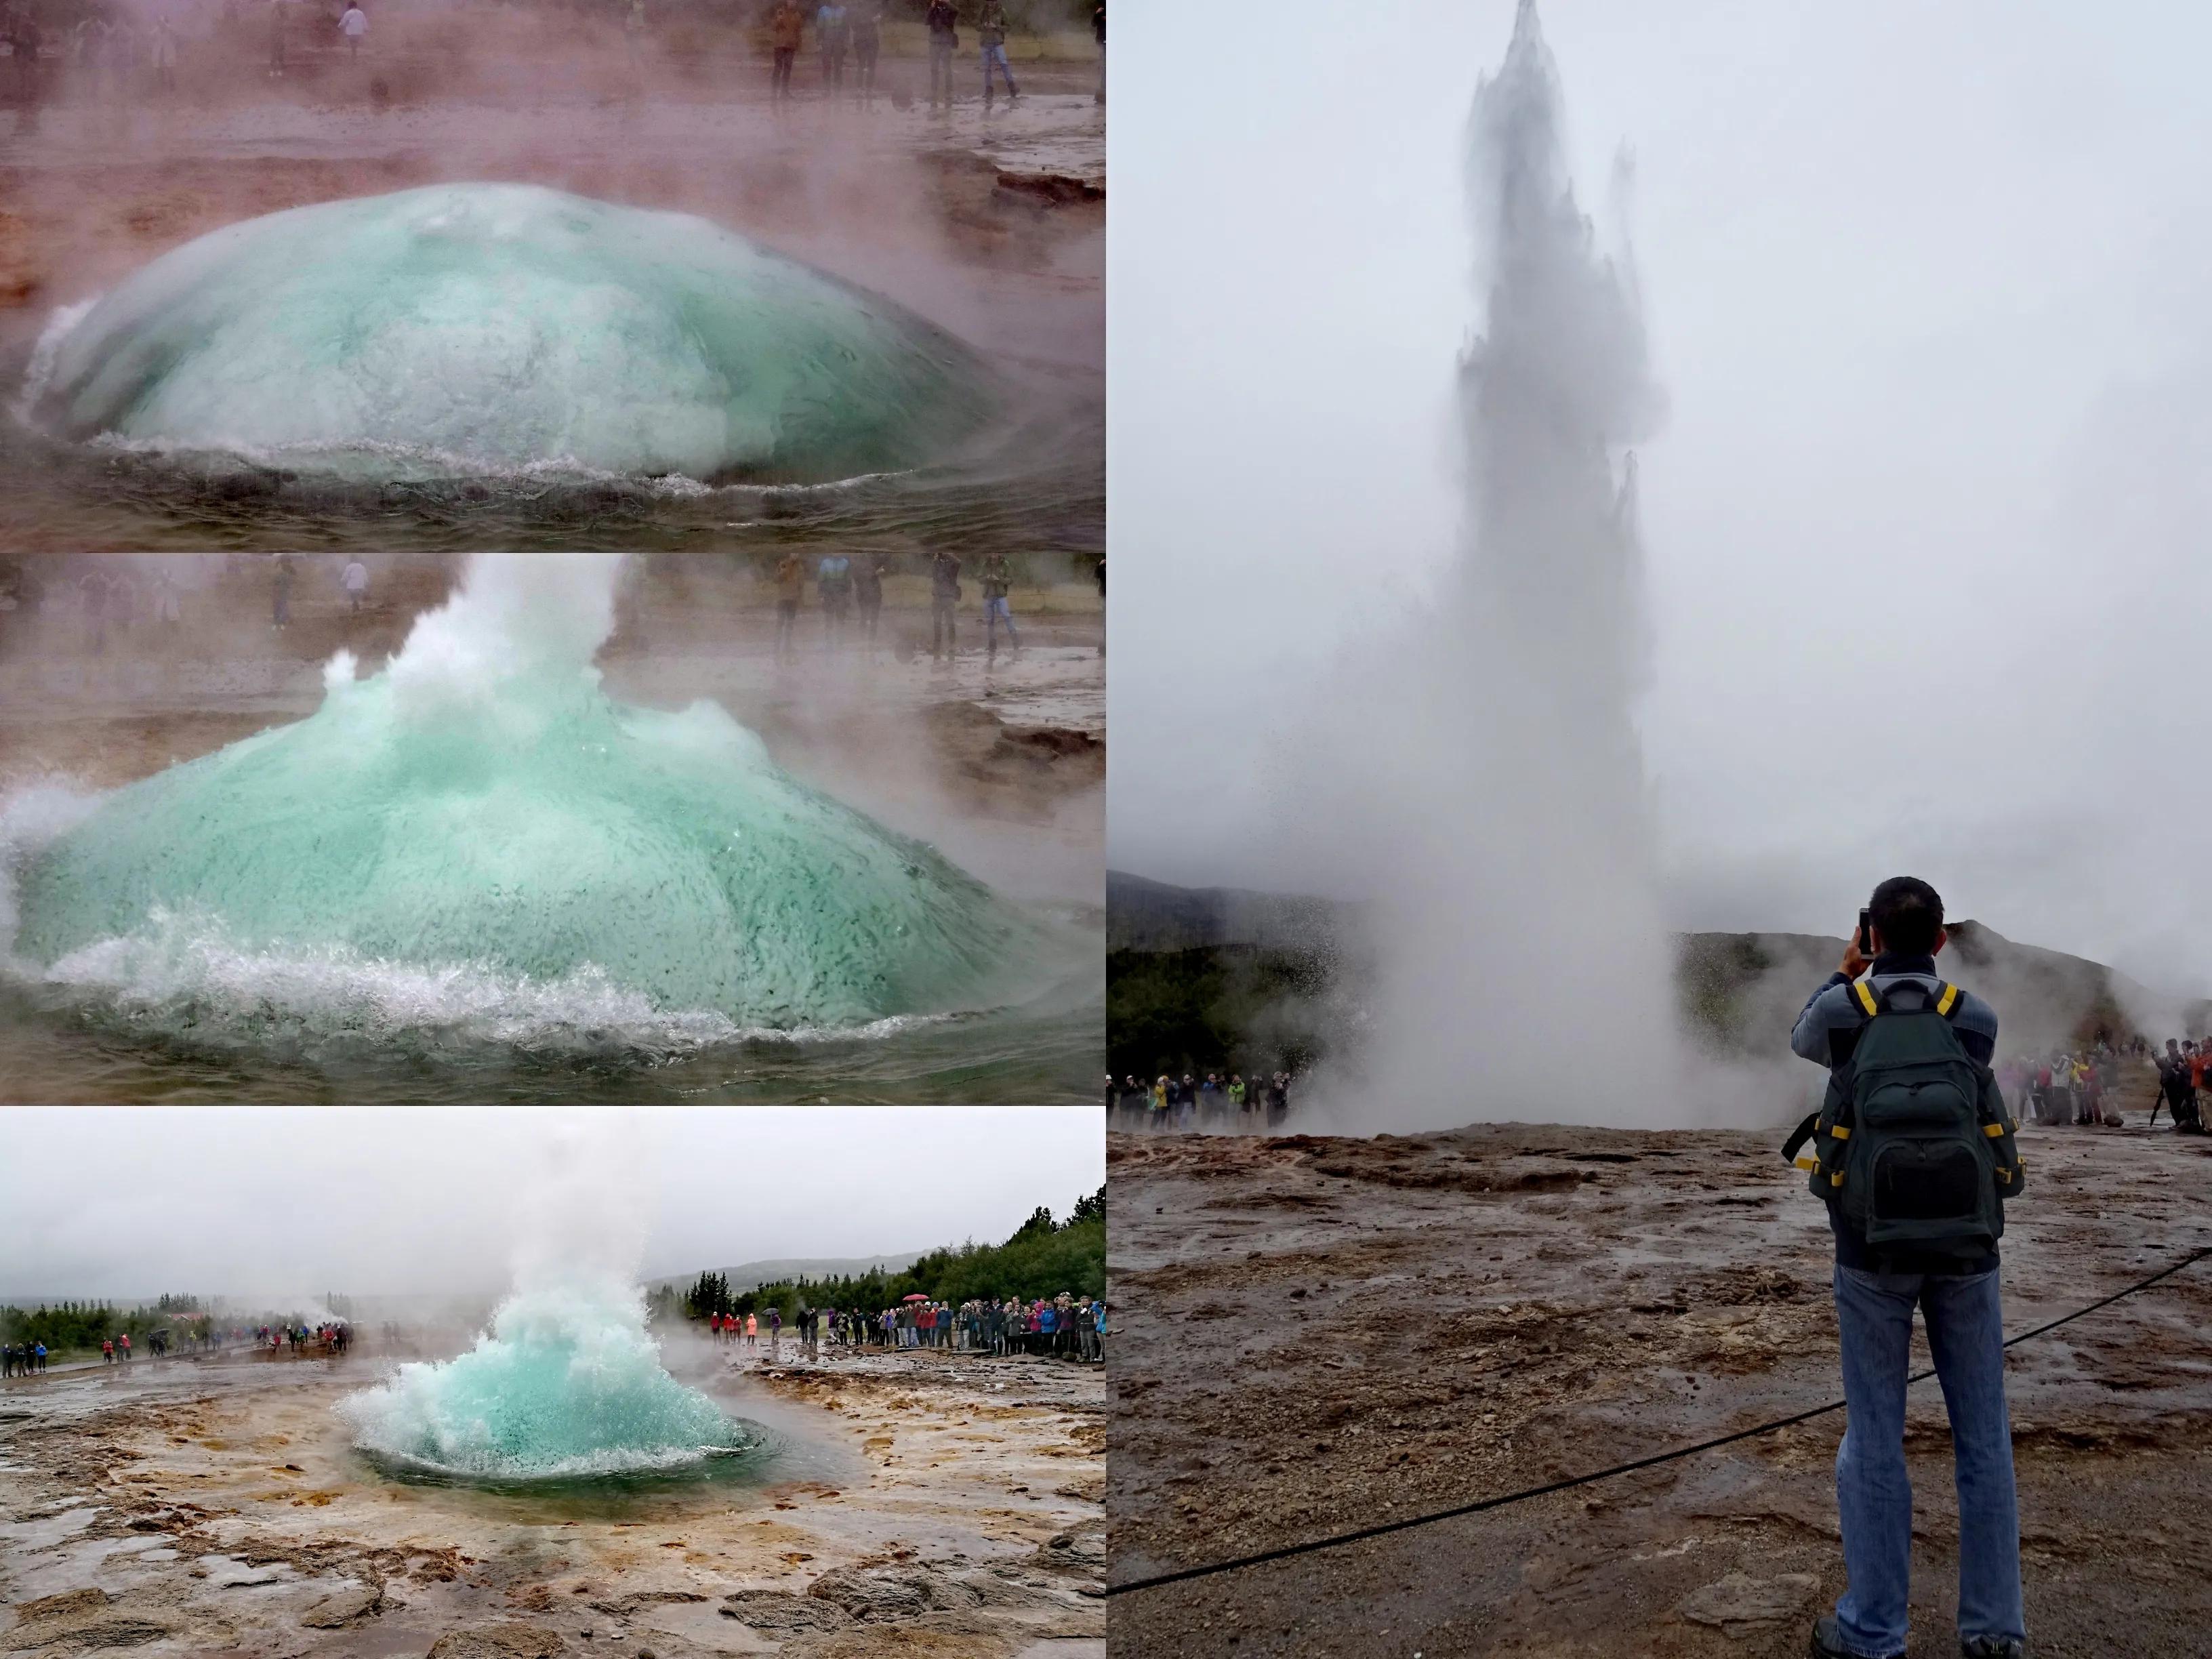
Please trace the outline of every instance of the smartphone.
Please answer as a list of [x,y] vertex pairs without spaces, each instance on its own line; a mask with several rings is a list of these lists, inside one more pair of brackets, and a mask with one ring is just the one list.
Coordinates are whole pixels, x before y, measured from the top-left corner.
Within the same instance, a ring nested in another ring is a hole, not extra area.
[[1862,955],[1871,957],[1873,951],[1871,939],[1871,912],[1869,908],[1862,908],[1858,915],[1858,927],[1856,939],[1856,947]]

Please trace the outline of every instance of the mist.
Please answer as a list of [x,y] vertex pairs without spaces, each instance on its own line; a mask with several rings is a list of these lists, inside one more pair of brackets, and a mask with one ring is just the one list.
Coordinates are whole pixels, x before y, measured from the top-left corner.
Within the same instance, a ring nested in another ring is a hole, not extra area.
[[0,1206],[10,1218],[9,1248],[0,1263],[0,1298],[131,1300],[170,1291],[313,1307],[326,1294],[488,1298],[575,1267],[659,1278],[769,1258],[864,1256],[1006,1237],[1042,1203],[1061,1215],[1103,1182],[1103,1146],[1093,1113],[1071,1108],[749,1108],[570,1111],[499,1106],[487,1109],[12,1109],[0,1119]]
[[[2196,467],[2212,350],[2194,276],[2206,263],[2205,113],[2180,65],[2206,25],[2165,9],[1681,7],[1661,15],[1602,0],[1544,15],[1565,87],[1565,155],[1601,242],[1635,248],[1634,278],[1665,421],[1637,444],[1650,675],[1634,706],[1664,926],[1842,933],[1875,881],[1909,870],[2008,937],[2106,961],[2162,994],[2212,982],[2212,931],[2187,847],[2203,792],[2189,763],[2188,619],[2212,582],[2197,552],[2212,512]],[[1385,873],[1316,836],[1277,831],[1334,802],[1327,783],[1279,784],[1313,684],[1406,611],[1439,602],[1462,544],[1453,369],[1471,325],[1461,163],[1469,90],[1510,33],[1513,8],[1395,0],[1362,13],[1361,38],[1417,47],[1414,68],[1346,58],[1340,18],[1293,4],[1264,33],[1219,19],[1127,10],[1121,88],[1157,115],[1116,129],[1113,164],[1122,182],[1110,258],[1112,525],[1121,617],[1112,687],[1111,863],[1160,879],[1376,897]],[[1468,711],[1408,704],[1376,717],[1371,739],[1457,772]],[[1483,939],[1482,975],[1455,988],[1469,1008],[1511,981],[1532,941],[1515,933]],[[1609,933],[1602,883],[1559,926]],[[1613,1017],[1595,988],[1577,1018],[1593,1035]],[[1634,189],[1617,198],[1607,182],[1626,143]],[[1440,793],[1410,811],[1446,820],[1462,804]],[[1241,68],[1225,90],[1208,68],[1228,56]]]

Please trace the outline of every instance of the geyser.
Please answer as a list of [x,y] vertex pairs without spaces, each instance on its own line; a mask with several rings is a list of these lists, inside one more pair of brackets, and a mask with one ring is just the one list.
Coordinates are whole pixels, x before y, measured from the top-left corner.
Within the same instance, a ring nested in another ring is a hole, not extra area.
[[196,455],[223,455],[365,479],[550,471],[731,481],[825,481],[939,459],[985,420],[994,401],[981,363],[959,343],[908,312],[695,216],[617,206],[534,185],[462,183],[311,205],[230,225],[175,249],[131,276],[50,343],[27,400],[31,420],[65,436]]
[[642,1299],[635,1288],[610,1278],[519,1290],[501,1304],[473,1349],[447,1362],[403,1364],[390,1382],[339,1402],[359,1449],[406,1469],[481,1480],[529,1480],[672,1470],[759,1446],[759,1433],[669,1375],[645,1326]]
[[674,1470],[763,1445],[757,1427],[729,1417],[707,1396],[677,1382],[664,1368],[635,1276],[649,1213],[640,1146],[651,1127],[615,1115],[595,1114],[556,1121],[550,1137],[525,1136],[507,1194],[516,1229],[512,1288],[471,1350],[447,1362],[403,1364],[383,1385],[346,1397],[337,1407],[358,1449],[404,1470],[495,1483]]
[[422,1030],[501,1042],[671,1051],[758,1031],[872,1028],[908,1016],[986,1007],[1007,998],[1033,969],[1037,926],[937,854],[790,778],[720,707],[702,702],[675,713],[623,705],[605,695],[591,659],[613,627],[617,556],[477,556],[447,606],[421,617],[389,666],[364,680],[341,653],[317,713],[120,788],[14,860],[14,970],[52,988],[107,996],[155,1032],[196,1037],[371,1036]]
[[1376,971],[1357,1077],[1338,1080],[1362,1127],[1432,1127],[1481,1119],[1660,1121],[1676,1080],[1670,956],[1658,900],[1643,764],[1633,716],[1648,656],[1630,444],[1649,434],[1661,410],[1627,260],[1607,258],[1576,199],[1566,161],[1559,82],[1531,0],[1523,0],[1502,69],[1479,86],[1469,124],[1466,180],[1487,319],[1460,365],[1459,430],[1465,505],[1458,555],[1427,611],[1347,665],[1298,754],[1299,828],[1323,837],[1331,865],[1370,882]]

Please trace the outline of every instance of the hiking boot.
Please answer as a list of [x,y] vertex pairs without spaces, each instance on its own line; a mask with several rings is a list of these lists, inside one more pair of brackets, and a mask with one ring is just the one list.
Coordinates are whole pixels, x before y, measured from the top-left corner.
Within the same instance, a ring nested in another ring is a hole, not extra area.
[[2024,1642],[2010,1638],[1984,1636],[1960,1638],[1960,1659],[2025,1659],[2026,1649]]
[[[1844,1645],[1837,1620],[1832,1615],[1824,1615],[1817,1619],[1812,1632],[1809,1651],[1810,1659],[1876,1659],[1874,1656],[1863,1655]],[[1905,1659],[1902,1651],[1893,1656],[1881,1656],[1879,1659]]]

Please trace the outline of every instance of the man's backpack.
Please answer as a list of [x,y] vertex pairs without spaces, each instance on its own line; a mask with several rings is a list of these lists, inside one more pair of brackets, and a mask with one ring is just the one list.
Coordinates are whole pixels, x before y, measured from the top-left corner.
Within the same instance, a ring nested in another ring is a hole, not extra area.
[[[2003,1231],[2003,1203],[2021,1191],[2024,1178],[2002,1097],[1993,1073],[1966,1054],[1953,1026],[1962,1000],[1957,987],[1899,980],[1881,993],[1863,980],[1849,991],[1868,1016],[1849,1059],[1833,1071],[1823,1109],[1801,1124],[1784,1152],[1808,1173],[1809,1189],[1840,1210],[1875,1252],[1887,1249],[1971,1260],[1986,1253]],[[1799,1155],[1808,1139],[1817,1150]]]

